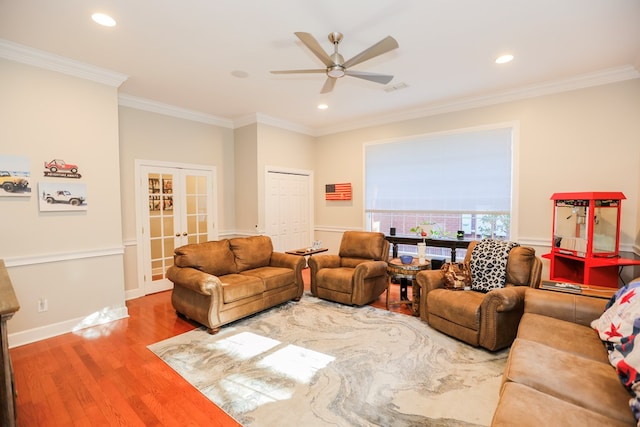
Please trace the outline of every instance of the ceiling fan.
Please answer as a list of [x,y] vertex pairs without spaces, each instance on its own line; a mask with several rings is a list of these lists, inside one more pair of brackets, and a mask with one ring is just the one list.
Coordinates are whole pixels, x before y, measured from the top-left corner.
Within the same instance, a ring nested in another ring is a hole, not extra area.
[[327,77],[320,93],[327,93],[332,91],[335,85],[336,80],[344,76],[350,76],[382,84],[387,84],[393,79],[393,75],[388,75],[349,70],[351,67],[395,49],[399,47],[398,42],[390,35],[346,61],[338,51],[338,46],[344,35],[338,32],[333,32],[328,35],[328,39],[334,46],[334,54],[328,55],[313,36],[309,33],[303,32],[295,32],[294,34],[302,41],[305,46],[323,62],[326,67],[325,69],[285,70],[273,71],[270,73],[277,74],[314,73],[326,73]]

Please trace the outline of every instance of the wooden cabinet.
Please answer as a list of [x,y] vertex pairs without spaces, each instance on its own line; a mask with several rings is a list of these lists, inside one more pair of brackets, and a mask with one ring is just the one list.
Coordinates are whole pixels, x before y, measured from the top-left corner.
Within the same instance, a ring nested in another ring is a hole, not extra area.
[[2,348],[0,354],[0,364],[2,367],[2,384],[0,388],[0,425],[5,426],[16,426],[16,413],[15,398],[14,379],[12,365],[8,345],[7,326],[7,322],[14,314],[20,308],[7,272],[5,266],[4,261],[0,259],[0,336]]
[[620,219],[621,203],[626,198],[622,192],[577,192],[573,193],[554,193],[551,198],[553,202],[553,220],[552,249],[550,253],[542,256],[550,260],[550,280],[617,288],[619,284],[619,272],[624,265],[640,265],[640,260],[620,258],[619,253]]

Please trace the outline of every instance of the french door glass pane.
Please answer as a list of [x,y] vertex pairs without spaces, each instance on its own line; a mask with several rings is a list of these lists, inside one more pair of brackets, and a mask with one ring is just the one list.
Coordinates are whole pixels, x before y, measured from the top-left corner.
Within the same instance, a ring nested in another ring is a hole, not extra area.
[[173,264],[173,253],[175,245],[174,236],[173,188],[173,183],[174,179],[173,174],[167,173],[148,173],[149,222],[150,250],[151,260],[152,280],[160,280],[164,278],[166,269]]

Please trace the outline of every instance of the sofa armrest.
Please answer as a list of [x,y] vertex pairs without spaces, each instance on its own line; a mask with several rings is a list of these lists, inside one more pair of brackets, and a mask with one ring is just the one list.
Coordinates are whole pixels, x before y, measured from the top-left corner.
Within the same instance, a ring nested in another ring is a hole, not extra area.
[[301,296],[304,291],[304,282],[302,276],[302,271],[305,267],[306,263],[305,258],[302,256],[295,255],[278,252],[273,252],[271,256],[270,265],[274,267],[289,268],[294,270],[295,282],[300,289],[299,295]]
[[508,286],[506,287],[492,290],[485,295],[480,308],[480,331],[479,342],[481,346],[491,351],[495,351],[510,346],[517,335],[517,330],[524,311],[524,304],[525,294],[528,288],[525,286]]
[[340,267],[340,257],[337,255],[328,254],[330,255],[321,255],[311,256],[308,261],[308,264],[310,268],[310,289],[313,295],[317,295],[317,281],[316,276],[321,269],[326,268],[335,268]]
[[222,302],[222,284],[219,278],[191,267],[178,267],[174,265],[167,270],[167,278],[174,283],[174,286],[180,286],[203,295],[217,297]]
[[525,313],[532,313],[546,316],[556,318],[560,320],[568,321],[586,326],[590,326],[591,322],[601,316],[604,311],[608,300],[606,299],[590,297],[577,294],[573,294],[537,289],[527,289],[525,297]]
[[387,274],[387,262],[383,261],[366,261],[359,264],[355,267],[354,274],[354,283],[358,283],[370,278],[382,276]]
[[436,289],[445,287],[444,277],[444,273],[440,270],[423,270],[418,272],[416,276],[417,281],[420,286],[422,294],[426,296],[429,291]]

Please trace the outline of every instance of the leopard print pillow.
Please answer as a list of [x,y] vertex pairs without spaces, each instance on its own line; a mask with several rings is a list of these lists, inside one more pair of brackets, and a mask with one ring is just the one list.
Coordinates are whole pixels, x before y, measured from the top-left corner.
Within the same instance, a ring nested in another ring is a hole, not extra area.
[[470,269],[472,273],[471,289],[476,291],[487,292],[497,288],[505,287],[507,262],[510,250],[519,245],[518,243],[489,239],[484,239],[477,244],[473,249],[470,260]]

